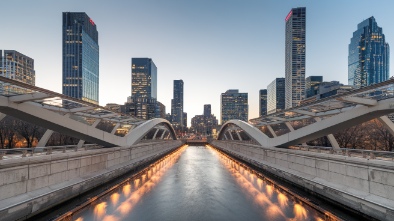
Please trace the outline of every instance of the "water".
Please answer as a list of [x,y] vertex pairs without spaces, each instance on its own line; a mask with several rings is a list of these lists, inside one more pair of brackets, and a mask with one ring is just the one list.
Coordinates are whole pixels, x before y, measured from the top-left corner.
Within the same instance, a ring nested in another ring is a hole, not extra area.
[[238,163],[228,158],[212,148],[189,146],[182,149],[163,160],[153,165],[147,170],[115,189],[107,195],[95,201],[90,205],[72,215],[72,220],[84,221],[95,220],[196,220],[301,220],[323,220],[324,216],[286,193],[278,189]]

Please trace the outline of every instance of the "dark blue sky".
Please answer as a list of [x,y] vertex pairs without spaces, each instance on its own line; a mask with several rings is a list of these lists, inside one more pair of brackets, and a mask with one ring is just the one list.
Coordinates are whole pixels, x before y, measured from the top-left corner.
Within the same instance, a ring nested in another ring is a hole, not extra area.
[[337,80],[347,85],[347,63],[348,45],[358,23],[371,16],[375,17],[378,25],[382,27],[388,43],[394,42],[394,16],[392,12],[394,1],[390,0],[304,0],[257,0],[253,1],[231,0],[184,0],[146,0],[134,1],[80,0],[64,1],[42,0],[2,1],[1,6],[2,27],[0,37],[0,49],[14,49],[35,59],[36,79],[37,86],[61,92],[62,61],[61,40],[62,11],[85,11],[97,25],[99,33],[100,57],[100,104],[113,103],[124,103],[131,94],[131,57],[151,57],[158,68],[158,100],[166,105],[167,113],[171,108],[173,79],[183,79],[185,87],[184,96],[184,109],[188,114],[189,122],[194,115],[203,114],[203,104],[212,104],[212,111],[219,119],[220,115],[220,94],[229,89],[238,89],[249,94],[249,118],[255,118],[258,114],[258,91],[264,88],[277,77],[284,77],[285,17],[292,7],[307,7],[306,75],[323,75],[326,81]]

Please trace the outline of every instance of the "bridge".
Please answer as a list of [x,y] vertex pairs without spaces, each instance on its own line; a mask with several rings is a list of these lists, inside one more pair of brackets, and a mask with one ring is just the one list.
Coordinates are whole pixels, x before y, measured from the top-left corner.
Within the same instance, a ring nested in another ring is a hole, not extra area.
[[[176,139],[174,130],[169,122],[163,119],[142,120],[41,88],[27,85],[0,76],[0,118],[9,115],[35,124],[48,129],[35,148],[21,149],[21,154],[10,151],[0,151],[0,215],[6,219],[19,219],[27,218],[68,199],[157,159],[175,150],[186,142],[193,144],[207,141],[181,141]],[[210,144],[224,152],[256,166],[273,175],[322,197],[341,204],[353,210],[381,220],[394,220],[394,156],[389,152],[368,151],[340,148],[332,133],[373,119],[379,119],[393,135],[394,125],[386,115],[394,112],[394,79],[385,82],[327,98],[273,114],[251,120],[251,124],[238,120],[232,120],[225,123],[219,132],[217,140],[212,140]],[[81,140],[77,145],[69,147],[45,147],[54,130]],[[333,147],[309,147],[304,143],[326,135]],[[111,129],[101,130],[99,125],[104,122],[113,125]],[[117,129],[122,127],[128,130],[124,136],[116,134]],[[85,145],[85,141],[96,145]]]

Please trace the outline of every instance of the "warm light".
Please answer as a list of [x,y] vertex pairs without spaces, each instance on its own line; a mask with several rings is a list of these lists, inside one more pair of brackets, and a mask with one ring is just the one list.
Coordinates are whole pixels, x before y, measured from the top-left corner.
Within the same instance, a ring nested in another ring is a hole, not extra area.
[[113,206],[114,206],[118,203],[120,195],[120,194],[116,192],[112,194],[110,198]]
[[281,207],[281,208],[288,207],[288,197],[285,195],[281,193],[279,193],[278,196],[278,200]]
[[294,207],[295,220],[303,220],[307,219],[307,212],[305,208],[301,205],[299,204],[295,204]]
[[94,209],[94,212],[95,220],[101,220],[104,216],[106,212],[107,203],[106,202],[102,202],[98,204],[97,204]]
[[126,197],[130,194],[131,190],[131,186],[132,185],[128,184],[124,186],[123,187],[123,193]]

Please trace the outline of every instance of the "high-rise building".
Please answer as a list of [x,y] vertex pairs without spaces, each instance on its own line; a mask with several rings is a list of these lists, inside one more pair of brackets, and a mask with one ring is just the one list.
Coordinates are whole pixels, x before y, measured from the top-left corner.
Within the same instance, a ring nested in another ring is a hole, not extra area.
[[239,90],[236,90],[232,89],[230,90],[225,91],[227,92],[221,94],[221,123],[222,125],[229,120],[237,119],[248,122],[248,93],[239,93]]
[[259,116],[267,115],[267,90],[265,89],[261,89],[259,92]]
[[310,76],[306,78],[306,98],[313,96],[318,94],[317,89],[318,89],[318,85],[323,82],[323,76]]
[[293,8],[285,18],[286,27],[285,48],[285,77],[286,81],[285,104],[286,109],[299,105],[301,100],[305,99],[305,65],[306,57],[305,59],[306,45],[306,7],[300,7],[298,8]]
[[140,98],[144,97],[149,98],[157,98],[157,68],[152,59],[150,58],[132,58],[132,84],[131,88],[132,93],[132,97],[136,97]]
[[285,78],[277,78],[269,84],[267,88],[267,114],[271,114],[285,109]]
[[0,76],[6,77],[11,79],[35,86],[35,79],[34,60],[31,58],[17,51],[13,50],[0,50]]
[[156,118],[161,118],[165,119],[166,117],[166,109],[165,105],[158,101],[157,102],[157,108],[156,113],[157,111],[156,116]]
[[342,94],[350,91],[355,89],[355,86],[349,85],[344,85],[340,83],[338,82],[340,81],[332,81],[330,82],[322,82],[317,84],[313,86],[314,91],[314,95],[309,97],[301,102],[302,105],[305,104],[312,102],[338,94]]
[[96,25],[90,17],[85,12],[63,12],[63,37],[62,41],[63,72],[63,81],[62,88],[63,94],[89,102],[96,104],[99,104],[99,54],[98,33]]
[[356,31],[354,32],[349,45],[348,66],[348,84],[358,87],[366,86],[388,80],[390,75],[389,74],[389,44],[385,42],[385,36],[382,31],[382,28],[377,25],[374,17],[370,17],[359,24]]
[[185,112],[183,112],[182,119],[183,117],[183,122],[182,126],[185,128],[187,128],[187,119],[188,121],[187,117],[187,113]]
[[204,110],[203,115],[206,116],[210,116],[211,114],[211,104],[205,104],[204,106]]
[[178,128],[182,128],[184,123],[183,118],[183,92],[184,84],[183,80],[174,80],[173,97],[171,101],[171,107],[172,123],[174,127]]
[[129,97],[127,102],[121,110],[124,112],[136,117],[143,119],[150,119],[160,117],[160,107],[157,101],[157,68],[152,59],[150,58],[131,58],[131,96]]

